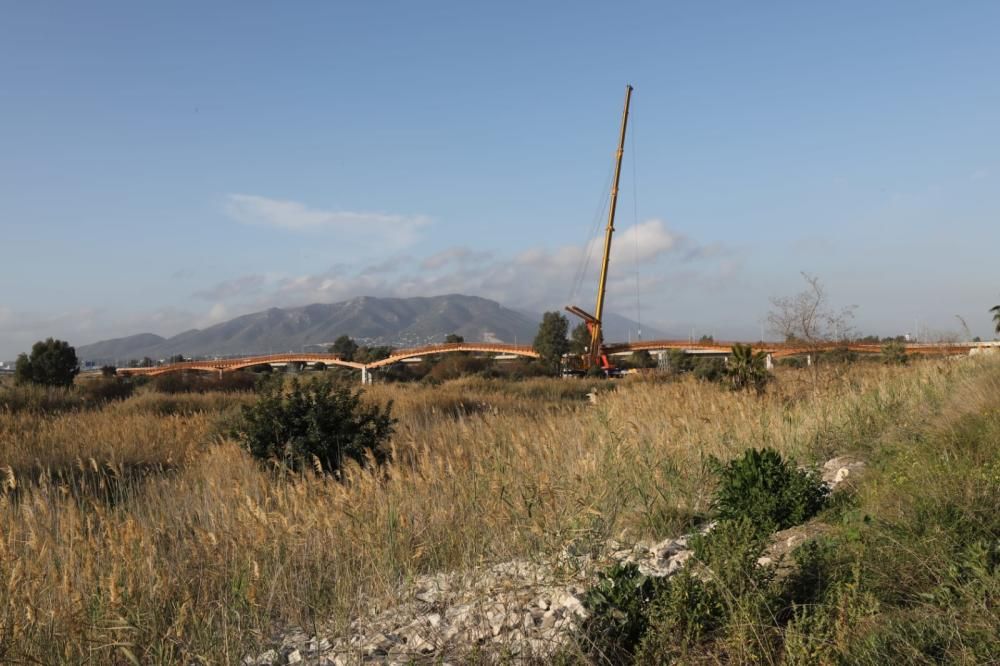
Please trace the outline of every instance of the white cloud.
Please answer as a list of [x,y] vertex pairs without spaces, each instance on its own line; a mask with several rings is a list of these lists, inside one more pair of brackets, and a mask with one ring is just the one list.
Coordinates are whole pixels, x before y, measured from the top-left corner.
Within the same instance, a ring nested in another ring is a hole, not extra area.
[[423,215],[406,215],[375,212],[337,211],[312,208],[298,202],[244,194],[229,194],[226,200],[225,210],[229,217],[243,224],[260,225],[301,232],[331,230],[352,236],[368,236],[377,235],[397,246],[407,245],[414,241],[420,229],[430,224],[430,217]]
[[[404,297],[459,293],[491,298],[513,308],[538,312],[562,307],[570,300],[588,310],[592,307],[603,239],[599,237],[582,244],[552,248],[534,247],[508,257],[464,246],[450,247],[424,258],[386,252],[376,261],[350,265],[339,264],[317,274],[284,275],[272,273],[254,273],[236,277],[194,292],[203,305],[196,311],[169,308],[123,316],[102,310],[79,311],[55,316],[33,315],[0,307],[0,358],[27,349],[34,340],[51,335],[80,344],[147,331],[168,336],[190,328],[202,328],[233,317],[271,307],[292,307],[312,303],[341,301],[360,296]],[[609,308],[628,315],[635,301],[636,273],[638,269],[644,312],[666,322],[668,305],[686,294],[700,294],[707,289],[717,290],[736,282],[731,278],[741,270],[738,258],[729,249],[716,245],[701,245],[669,229],[663,221],[655,219],[617,230],[608,285]],[[582,265],[586,270],[573,291],[574,279]]]
[[237,296],[242,297],[249,293],[257,293],[265,286],[267,279],[265,275],[257,274],[252,274],[221,282],[211,288],[195,291],[193,296],[207,300],[214,301],[232,298]]
[[[536,310],[562,306],[570,296],[585,305],[592,299],[601,258],[602,236],[581,245],[569,245],[556,248],[530,248],[508,258],[462,246],[450,247],[422,259],[403,256],[393,263],[381,261],[372,265],[354,266],[339,265],[321,273],[266,277],[252,275],[236,278],[199,292],[203,298],[226,303],[233,315],[275,306],[292,306],[318,302],[334,302],[363,295],[403,297],[455,293],[480,295],[516,308]],[[722,246],[701,246],[669,229],[663,221],[654,219],[619,230],[615,237],[608,291],[634,301],[636,270],[641,269],[640,283],[643,290],[656,293],[664,283],[676,288],[693,284],[708,285],[722,274],[730,275],[739,268]],[[583,276],[575,277],[583,269]]]
[[429,270],[437,270],[445,267],[449,265],[463,265],[472,262],[478,263],[488,261],[492,258],[492,254],[488,252],[477,252],[462,246],[454,246],[432,255],[424,259],[420,265],[422,269]]

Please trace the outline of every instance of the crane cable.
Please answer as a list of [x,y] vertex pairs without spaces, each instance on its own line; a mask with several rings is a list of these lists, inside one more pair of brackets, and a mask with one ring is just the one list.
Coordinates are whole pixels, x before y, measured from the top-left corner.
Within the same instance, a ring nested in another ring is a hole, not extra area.
[[637,197],[637,178],[635,138],[636,127],[635,118],[633,112],[632,125],[632,131],[630,132],[632,167],[633,215],[634,257],[636,300],[636,320],[638,328],[637,333],[638,340],[642,340],[641,315],[640,284],[639,251],[639,221]]
[[588,232],[584,242],[583,253],[581,260],[575,272],[570,291],[568,302],[574,303],[588,272],[597,245],[594,241],[598,236],[603,215],[607,208],[610,195],[610,189],[614,171],[614,163],[612,163],[605,179],[605,183]]

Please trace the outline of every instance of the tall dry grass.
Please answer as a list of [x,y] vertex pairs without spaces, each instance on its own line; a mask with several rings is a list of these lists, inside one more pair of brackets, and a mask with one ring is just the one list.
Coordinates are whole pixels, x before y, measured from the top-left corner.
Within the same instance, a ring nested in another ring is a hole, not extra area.
[[[711,490],[706,456],[730,457],[750,446],[768,445],[810,463],[832,454],[873,446],[884,430],[921,418],[956,384],[983,370],[983,364],[941,362],[904,369],[866,366],[818,385],[813,375],[783,371],[774,390],[762,399],[694,381],[616,383],[590,406],[580,383],[569,380],[534,380],[520,384],[466,379],[439,387],[375,386],[368,399],[394,399],[399,423],[392,445],[395,461],[376,475],[351,467],[343,483],[313,476],[289,477],[261,466],[220,433],[220,425],[246,397],[191,396],[184,399],[206,407],[165,416],[150,406],[162,398],[140,396],[97,412],[38,417],[0,413],[0,482],[8,486],[0,501],[0,661],[169,663],[194,660],[235,662],[282,623],[341,624],[360,609],[390,603],[398,586],[414,575],[518,557],[546,558],[572,543],[578,550],[594,547],[606,540],[675,535],[704,515]],[[114,494],[96,492],[91,483],[73,483],[72,475],[28,474],[24,470],[81,465],[110,479]],[[160,464],[167,472],[125,478],[124,462]]]

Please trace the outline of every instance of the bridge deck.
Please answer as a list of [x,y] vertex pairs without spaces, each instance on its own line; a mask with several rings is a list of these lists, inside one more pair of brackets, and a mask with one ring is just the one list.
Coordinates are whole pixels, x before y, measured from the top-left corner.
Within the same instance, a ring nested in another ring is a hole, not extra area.
[[[336,365],[366,371],[387,366],[408,359],[444,353],[470,352],[538,358],[539,354],[531,346],[496,343],[467,343],[463,342],[432,345],[396,350],[388,358],[366,364],[344,360],[333,354],[311,353],[292,353],[261,355],[222,359],[189,361],[146,368],[118,368],[120,375],[144,375],[151,376],[182,371],[228,372],[264,364],[296,363]],[[664,351],[676,349],[697,353],[728,353],[736,342],[693,343],[683,340],[654,340],[607,344],[604,350],[610,354],[644,351]],[[810,346],[790,343],[751,343],[755,351],[762,351],[780,357],[844,349],[860,353],[880,353],[883,345],[870,343],[828,343]],[[904,345],[907,354],[933,354],[948,355],[969,353],[973,348],[1000,348],[1000,342],[984,343],[908,343]]]

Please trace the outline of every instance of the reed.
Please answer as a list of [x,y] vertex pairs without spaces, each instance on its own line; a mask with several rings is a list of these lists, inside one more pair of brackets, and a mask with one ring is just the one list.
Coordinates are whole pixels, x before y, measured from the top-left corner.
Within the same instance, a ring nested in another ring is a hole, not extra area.
[[313,474],[291,475],[258,463],[225,435],[226,425],[251,396],[236,394],[161,395],[147,392],[96,411],[51,414],[0,412],[0,648],[0,661],[138,663],[235,662],[266,640],[282,624],[342,626],[361,609],[391,603],[399,586],[415,575],[519,557],[548,559],[567,545],[594,549],[611,537],[621,540],[677,535],[705,515],[712,488],[705,457],[731,458],[751,446],[768,445],[807,463],[820,462],[831,454],[869,450],[888,429],[927,419],[928,406],[994,367],[986,363],[941,361],[900,368],[865,365],[817,385],[811,372],[782,369],[774,389],[762,399],[693,380],[602,383],[595,405],[585,399],[592,386],[572,380],[459,380],[438,386],[375,385],[365,399],[394,402],[399,423],[392,444],[393,462],[375,474],[350,466],[341,481]]

